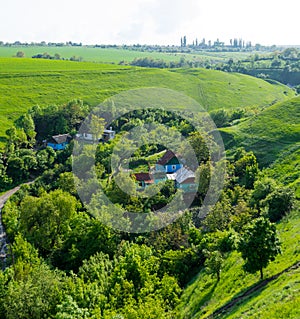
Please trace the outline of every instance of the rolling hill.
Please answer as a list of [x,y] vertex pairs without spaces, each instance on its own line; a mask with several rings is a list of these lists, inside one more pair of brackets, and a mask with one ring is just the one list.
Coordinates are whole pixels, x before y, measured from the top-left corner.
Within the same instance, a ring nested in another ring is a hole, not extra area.
[[102,64],[86,62],[59,61],[36,59],[0,58],[0,137],[5,136],[5,132],[12,124],[15,119],[34,105],[46,106],[65,103],[73,99],[78,98],[92,105],[97,105],[105,99],[113,95],[129,89],[144,87],[157,87],[168,88],[185,94],[193,98],[210,111],[219,108],[232,108],[239,107],[254,109],[271,105],[278,101],[286,100],[294,95],[294,91],[281,84],[271,84],[265,81],[245,75],[228,73],[203,69],[182,70],[152,69],[120,66],[109,64]]
[[279,180],[295,188],[297,197],[300,197],[300,168],[299,164],[300,152],[300,96],[290,100],[273,105],[260,113],[237,125],[221,129],[221,131],[226,148],[231,149],[242,146],[247,150],[254,152],[258,159],[259,163],[262,167],[272,166],[267,173]]
[[[252,116],[233,126],[221,129],[227,149],[233,149],[242,146],[255,153],[262,167],[268,167],[266,173],[287,184],[296,187],[298,199],[300,195],[300,97],[294,97],[294,91],[276,82],[271,83],[245,75],[202,69],[177,69],[172,70],[150,69],[84,62],[57,61],[9,58],[0,58],[0,137],[5,137],[5,131],[19,115],[25,112],[34,105],[44,106],[65,103],[72,99],[79,98],[92,105],[96,105],[111,96],[134,88],[151,87],[168,88],[192,97],[208,110],[244,108]],[[299,207],[277,225],[282,244],[282,254],[268,266],[265,272],[266,280],[259,283],[258,276],[244,273],[242,269],[243,261],[237,252],[230,253],[226,259],[219,283],[203,270],[188,285],[184,291],[177,312],[177,319],[221,318],[297,318],[300,314],[299,305],[300,277],[299,258],[300,226]]]

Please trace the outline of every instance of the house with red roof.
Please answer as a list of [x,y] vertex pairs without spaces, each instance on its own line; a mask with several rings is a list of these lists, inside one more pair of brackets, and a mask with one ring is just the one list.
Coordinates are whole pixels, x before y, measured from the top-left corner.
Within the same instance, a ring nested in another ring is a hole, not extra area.
[[135,179],[139,187],[140,188],[144,188],[150,185],[154,184],[154,179],[152,174],[148,173],[136,173],[132,175],[136,178]]

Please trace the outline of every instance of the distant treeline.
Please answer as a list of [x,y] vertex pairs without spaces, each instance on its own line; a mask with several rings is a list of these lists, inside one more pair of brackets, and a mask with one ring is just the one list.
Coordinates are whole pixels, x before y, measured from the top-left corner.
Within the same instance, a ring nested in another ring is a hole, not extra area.
[[84,59],[81,57],[73,56],[68,59],[60,56],[61,55],[57,53],[53,55],[53,56],[47,53],[42,53],[44,54],[37,54],[32,56],[32,58],[42,59],[59,60],[64,60],[77,61],[81,61]]
[[[73,56],[69,58],[67,58],[61,57],[61,55],[57,53],[53,54],[55,55],[50,55],[50,54],[46,52],[44,53],[40,53],[32,56],[32,58],[39,59],[59,60],[79,61],[79,62],[83,60],[84,59],[80,56]],[[25,53],[22,51],[18,51],[15,56],[16,57],[21,58],[25,57]]]
[[206,61],[191,61],[187,60],[183,57],[178,61],[166,61],[162,59],[154,59],[149,57],[145,57],[143,58],[136,58],[131,62],[127,63],[129,62],[122,61],[118,64],[123,65],[128,65],[144,67],[157,68],[173,68],[192,67],[207,67],[208,65]]
[[200,42],[198,39],[193,40],[191,44],[187,43],[186,37],[182,37],[179,45],[144,45],[138,44],[128,45],[124,44],[120,45],[114,44],[98,44],[86,45],[70,41],[64,42],[48,42],[44,41],[38,42],[24,42],[16,41],[12,43],[0,41],[0,46],[13,47],[23,46],[28,47],[84,47],[108,49],[114,48],[115,49],[121,49],[144,52],[154,52],[177,53],[190,53],[202,51],[217,52],[249,52],[258,51],[273,52],[277,50],[282,50],[286,47],[276,45],[268,46],[262,45],[258,43],[253,45],[251,41],[245,41],[242,39],[231,39],[228,45],[218,39],[214,41],[203,38]]
[[259,78],[275,80],[295,87],[300,94],[300,50],[295,48],[288,48],[280,52],[278,51],[267,54],[255,54],[246,59],[240,60],[235,60],[231,58],[227,61],[217,63],[211,60],[206,59],[200,60],[189,60],[183,57],[178,61],[166,61],[162,59],[154,59],[150,57],[136,58],[130,62],[121,61],[119,64],[155,68],[181,68],[185,67],[190,68],[199,68],[199,67],[218,70],[228,72],[234,72],[251,75]]

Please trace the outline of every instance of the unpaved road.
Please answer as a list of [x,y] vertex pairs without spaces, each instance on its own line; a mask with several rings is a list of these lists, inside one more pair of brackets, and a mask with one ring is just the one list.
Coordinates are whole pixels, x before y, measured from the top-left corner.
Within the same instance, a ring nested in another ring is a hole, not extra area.
[[20,189],[20,186],[18,186],[8,191],[2,195],[0,197],[0,210],[2,209],[5,203],[9,198],[11,196],[15,193]]
[[26,183],[25,183],[18,186],[8,191],[2,195],[0,197],[0,210],[2,209],[5,203],[9,198],[11,196],[19,190],[22,185],[26,185],[26,184],[28,185],[33,183],[33,181],[30,182]]

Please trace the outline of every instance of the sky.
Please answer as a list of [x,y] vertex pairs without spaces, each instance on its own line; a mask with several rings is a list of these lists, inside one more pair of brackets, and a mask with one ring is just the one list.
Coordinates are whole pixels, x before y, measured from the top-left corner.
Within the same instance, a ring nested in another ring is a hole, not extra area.
[[0,41],[9,42],[19,41],[24,42],[64,42],[69,41],[87,44],[152,44],[179,45],[181,36],[186,35],[188,44],[197,38],[215,41],[218,38],[226,43],[233,38],[241,38],[254,44],[259,43],[265,45],[300,45],[299,22],[300,0],[292,0],[278,1],[274,0],[177,0],[55,0],[48,1],[34,0],[0,0]]

